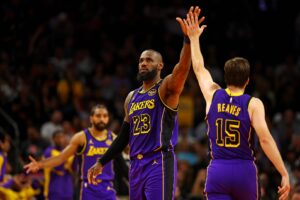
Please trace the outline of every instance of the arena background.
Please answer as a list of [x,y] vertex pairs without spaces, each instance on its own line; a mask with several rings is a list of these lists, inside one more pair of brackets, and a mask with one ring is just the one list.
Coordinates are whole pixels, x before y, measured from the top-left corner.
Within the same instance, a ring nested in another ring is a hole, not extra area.
[[[97,103],[104,103],[109,107],[111,114],[110,128],[117,132],[123,119],[123,103],[129,91],[139,86],[136,78],[139,54],[146,48],[156,49],[162,53],[165,64],[163,76],[169,73],[178,60],[183,38],[175,17],[184,17],[190,5],[199,5],[202,9],[201,14],[206,17],[205,22],[208,26],[201,40],[206,65],[211,72],[215,81],[224,87],[223,68],[225,60],[234,56],[243,56],[249,59],[251,66],[251,81],[246,92],[262,99],[265,105],[269,126],[280,150],[291,177],[292,192],[299,192],[300,170],[300,97],[299,92],[300,78],[300,9],[296,4],[286,0],[205,0],[193,1],[167,0],[139,1],[135,0],[119,1],[87,0],[0,0],[0,130],[10,135],[12,147],[9,153],[9,167],[7,173],[13,175],[21,173],[23,164],[28,162],[27,158],[29,154],[39,157],[50,141],[40,138],[42,126],[51,120],[51,116],[54,111],[59,111],[62,115],[61,119],[57,118],[55,123],[63,128],[68,137],[88,126],[88,115],[90,107]],[[180,132],[181,136],[176,150],[179,162],[177,199],[201,199],[207,163],[207,143],[205,135],[204,110],[205,106],[204,101],[194,76],[191,72],[182,95],[179,108]],[[276,199],[277,187],[280,183],[280,176],[264,155],[259,147],[256,148],[257,162],[260,172],[262,199]],[[118,194],[127,197],[127,187],[119,181]],[[41,195],[34,198],[42,199]]]

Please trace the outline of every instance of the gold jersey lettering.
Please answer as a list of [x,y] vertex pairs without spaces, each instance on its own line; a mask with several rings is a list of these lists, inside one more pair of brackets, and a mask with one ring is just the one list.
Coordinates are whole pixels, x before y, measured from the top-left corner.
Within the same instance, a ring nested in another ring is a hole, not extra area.
[[222,107],[222,112],[225,112],[225,104],[223,102]]
[[229,113],[230,107],[232,105],[228,104],[227,103],[226,110],[224,110],[228,113]]
[[132,104],[130,108],[129,115],[133,113],[135,111],[144,109],[148,108],[149,109],[153,109],[155,106],[155,101],[154,99],[150,99],[150,100],[141,101],[141,102],[132,103]]
[[232,114],[233,116],[236,106],[231,106],[230,110],[230,114]]
[[221,112],[221,104],[219,103],[218,102],[217,107],[218,112]]
[[241,109],[242,108],[238,107],[235,113],[235,116],[238,116],[241,110]]
[[237,116],[240,114],[241,108],[235,105],[223,103],[221,104],[222,103],[218,103],[217,106],[217,110],[219,113],[222,112],[228,113],[232,115]]
[[98,147],[90,146],[90,148],[87,154],[86,154],[87,156],[102,155],[106,152],[108,148],[106,147]]

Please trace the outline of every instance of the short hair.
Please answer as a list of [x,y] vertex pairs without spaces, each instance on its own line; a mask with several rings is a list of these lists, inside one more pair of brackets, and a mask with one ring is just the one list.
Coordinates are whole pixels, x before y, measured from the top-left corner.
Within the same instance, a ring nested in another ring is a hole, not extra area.
[[225,76],[224,74],[226,84],[229,85],[240,87],[243,87],[246,83],[250,75],[250,65],[248,60],[244,58],[240,57],[235,57],[226,61],[224,66]]
[[58,129],[54,131],[52,135],[53,140],[57,135],[61,133],[64,134],[64,131],[62,129]]
[[106,109],[108,112],[108,108],[103,104],[98,104],[94,106],[91,108],[90,116],[93,116],[95,114],[95,110],[98,109]]

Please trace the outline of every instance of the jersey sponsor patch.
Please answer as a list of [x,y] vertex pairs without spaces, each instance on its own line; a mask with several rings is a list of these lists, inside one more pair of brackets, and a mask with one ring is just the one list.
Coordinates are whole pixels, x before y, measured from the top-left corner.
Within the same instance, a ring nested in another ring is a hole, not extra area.
[[110,146],[112,144],[112,140],[108,139],[107,139],[105,143],[106,143],[106,145]]
[[157,90],[154,88],[150,90],[149,89],[148,94],[150,96],[154,96],[156,94]]

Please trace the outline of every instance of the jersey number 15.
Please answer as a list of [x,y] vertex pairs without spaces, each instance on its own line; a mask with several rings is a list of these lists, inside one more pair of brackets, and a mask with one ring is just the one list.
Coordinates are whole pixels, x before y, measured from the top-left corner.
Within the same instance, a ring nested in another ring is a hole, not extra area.
[[[217,134],[216,143],[218,146],[227,147],[233,147],[235,148],[239,146],[240,144],[240,134],[239,130],[240,126],[240,121],[236,120],[230,120],[228,119],[224,120],[221,118],[220,118],[216,120],[216,128]],[[223,132],[224,129],[225,135]],[[223,126],[225,126],[224,128],[223,130]]]

